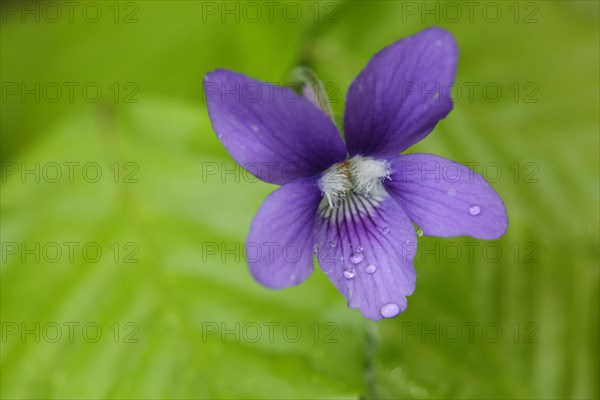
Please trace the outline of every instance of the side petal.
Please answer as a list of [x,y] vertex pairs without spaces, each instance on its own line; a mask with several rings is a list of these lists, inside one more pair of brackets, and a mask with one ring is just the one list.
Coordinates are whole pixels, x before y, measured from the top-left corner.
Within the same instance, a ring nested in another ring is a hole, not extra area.
[[412,262],[416,249],[416,237],[414,228],[408,217],[399,205],[383,190],[377,198],[353,194],[346,197],[344,201],[333,209],[324,206],[320,207],[315,228],[315,239],[318,246],[317,257],[321,268],[340,292],[346,297],[349,307],[359,309],[364,316],[374,320],[394,317],[407,308],[407,296],[413,293],[415,286],[415,272]]
[[364,155],[383,156],[396,155],[423,139],[451,110],[453,105],[450,95],[450,90],[454,80],[458,53],[457,46],[451,33],[439,28],[428,28],[412,36],[399,41],[385,48],[375,55],[351,85],[347,95],[344,124],[346,141],[350,155]]
[[501,199],[484,178],[465,166],[438,156],[427,154],[405,154],[390,160],[392,167],[391,181],[386,182],[386,187],[391,196],[402,206],[412,220],[428,235],[445,237],[466,235],[482,239],[497,239],[506,232],[508,221],[505,207]]
[[258,282],[267,287],[277,289],[299,284],[307,278],[313,271],[312,237],[315,217],[321,196],[315,179],[302,179],[284,185],[269,195],[265,200],[251,223],[250,229],[246,242],[246,255],[251,273]]
[[241,74],[225,70],[217,70],[204,76],[204,89],[207,100],[208,110],[214,131],[234,159],[243,167],[263,181],[278,184],[283,184],[296,179],[313,176],[337,162],[344,160],[346,153],[345,146],[337,129],[331,120],[307,99],[289,89],[254,80]]

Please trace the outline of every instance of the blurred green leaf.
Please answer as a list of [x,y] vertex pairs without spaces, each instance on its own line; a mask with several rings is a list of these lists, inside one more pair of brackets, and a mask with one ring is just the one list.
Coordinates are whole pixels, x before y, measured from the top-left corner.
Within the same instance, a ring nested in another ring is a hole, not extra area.
[[[145,101],[143,105],[123,109],[94,107],[84,114],[65,121],[21,158],[26,165],[77,162],[74,182],[22,182],[20,174],[11,175],[4,186],[2,200],[2,242],[41,248],[38,262],[34,256],[5,254],[2,266],[2,324],[19,323],[19,334],[7,335],[2,347],[2,398],[175,397],[179,398],[246,397],[284,398],[302,396],[355,397],[364,390],[365,335],[363,318],[348,312],[324,279],[313,278],[300,287],[281,292],[268,291],[251,281],[241,248],[250,217],[270,187],[250,180],[224,185],[220,176],[207,175],[207,165],[224,163],[233,169],[231,161],[213,155],[206,135],[211,132],[206,114],[184,104]],[[95,338],[95,323],[103,330],[98,342],[88,343],[83,327],[92,322],[88,337]],[[40,324],[38,344],[34,335],[22,337],[22,325],[29,330]],[[101,179],[95,183],[97,168],[83,169],[83,165],[100,160]],[[72,343],[68,338],[68,326],[72,322],[77,323]],[[66,242],[75,242],[72,261],[68,256]],[[60,325],[62,336],[54,343],[55,325]],[[239,193],[248,194],[242,202]],[[64,253],[56,256],[57,246]]]
[[[138,24],[114,24],[109,18],[97,23],[23,23],[13,14],[0,28],[2,82],[97,82],[106,92],[97,105],[84,101],[35,102],[9,96],[0,109],[2,173],[2,221],[0,394],[2,398],[359,398],[598,398],[598,297],[599,221],[598,208],[599,34],[597,1],[491,2],[505,12],[498,24],[483,19],[481,2],[471,24],[465,14],[456,24],[438,12],[422,18],[421,11],[458,3],[369,1],[304,3],[302,21],[222,22],[219,15],[203,22],[202,11],[208,2],[174,1],[167,9],[162,2],[139,2]],[[247,271],[241,247],[253,215],[273,186],[257,182],[237,168],[211,131],[201,92],[201,76],[215,68],[229,68],[263,80],[281,82],[296,65],[308,65],[322,79],[337,121],[342,119],[346,88],[376,51],[429,25],[440,25],[455,34],[460,50],[457,83],[462,91],[451,114],[424,140],[409,151],[433,153],[462,162],[474,162],[474,170],[490,178],[499,167],[502,175],[491,183],[506,202],[510,223],[506,237],[491,243],[464,238],[421,238],[417,260],[417,288],[402,316],[375,324],[346,308],[342,298],[319,270],[300,287],[270,292],[254,282]],[[10,169],[36,166],[61,165],[63,177],[56,183],[10,174]],[[37,243],[46,248],[51,261],[55,242],[64,252],[57,263],[13,252],[12,244],[30,249]],[[113,102],[110,85],[135,83],[138,103]],[[80,253],[84,243],[103,249],[101,259],[91,262]],[[86,340],[81,330],[89,322],[103,329],[99,341]],[[303,333],[296,343],[281,332],[284,325],[299,326]],[[503,332],[496,342],[482,332],[485,324],[497,324]],[[503,95],[496,100],[483,93],[483,84],[501,87]],[[335,23],[313,22],[315,8],[323,17],[334,10]],[[502,249],[498,259],[481,252],[485,245]],[[39,322],[40,343],[31,332],[22,339],[22,328],[34,329]],[[64,163],[79,163],[71,183]],[[79,243],[71,263],[64,243]],[[50,342],[56,322],[63,329],[60,341]],[[523,13],[534,10],[536,23],[523,23]],[[207,169],[216,165],[230,176],[211,175]],[[478,84],[474,99],[468,98],[467,84]],[[261,328],[261,339],[251,341],[255,324]],[[455,326],[462,330],[459,340],[450,340]],[[98,168],[103,173],[97,183],[89,182]],[[73,342],[66,324],[77,324]],[[268,335],[271,322],[276,324],[272,341]],[[467,324],[476,324],[472,341]],[[473,257],[468,256],[468,246],[477,246]],[[514,22],[514,7],[520,11],[518,24]]]

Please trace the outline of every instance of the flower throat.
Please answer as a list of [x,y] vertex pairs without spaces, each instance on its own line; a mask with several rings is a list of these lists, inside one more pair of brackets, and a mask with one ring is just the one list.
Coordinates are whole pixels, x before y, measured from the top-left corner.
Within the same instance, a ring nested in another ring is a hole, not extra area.
[[356,194],[369,198],[373,197],[378,198],[383,190],[382,180],[390,178],[391,166],[389,162],[384,160],[378,160],[368,157],[356,156],[348,160],[336,164],[327,169],[321,176],[318,183],[319,187],[324,198],[321,206],[328,206],[332,209],[336,207],[349,195]]

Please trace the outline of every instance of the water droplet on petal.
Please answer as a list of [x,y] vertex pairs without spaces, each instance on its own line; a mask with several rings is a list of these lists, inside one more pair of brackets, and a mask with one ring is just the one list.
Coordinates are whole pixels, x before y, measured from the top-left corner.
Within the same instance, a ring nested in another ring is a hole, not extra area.
[[473,206],[469,207],[469,214],[473,216],[476,216],[480,214],[481,213],[481,209],[480,206],[476,205],[471,205]]
[[332,240],[328,242],[327,245],[331,248],[335,248],[336,246],[336,242]]
[[355,277],[356,273],[356,272],[353,267],[349,267],[343,271],[343,274],[346,279],[351,279]]
[[397,316],[400,312],[400,307],[395,303],[387,303],[382,306],[380,310],[381,315],[385,318],[391,318]]
[[370,264],[365,267],[365,271],[370,274],[372,274],[376,272],[377,268],[374,264]]
[[356,249],[356,252],[360,252],[359,253],[364,251],[364,247],[359,245]]
[[457,191],[453,188],[449,188],[447,192],[448,196],[452,197],[455,196],[456,192]]
[[256,125],[252,124],[251,127],[252,131],[257,132],[259,131],[259,129]]
[[423,235],[423,230],[421,228],[417,228],[416,233],[416,234],[418,237],[422,237]]
[[313,253],[315,256],[318,255],[319,245],[319,243],[314,243],[312,248],[313,252]]
[[361,252],[356,251],[351,254],[349,259],[353,264],[357,264],[361,262],[364,258],[364,257]]

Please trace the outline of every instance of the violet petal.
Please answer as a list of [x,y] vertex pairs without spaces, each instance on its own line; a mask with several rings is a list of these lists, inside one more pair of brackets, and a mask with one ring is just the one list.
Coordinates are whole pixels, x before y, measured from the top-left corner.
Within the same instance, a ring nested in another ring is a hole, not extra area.
[[392,169],[391,180],[385,183],[388,192],[406,211],[409,216],[423,231],[427,235],[446,237],[466,235],[482,239],[497,239],[505,233],[508,223],[505,206],[499,196],[483,177],[465,166],[438,156],[427,154],[405,154],[391,159]]
[[315,239],[319,245],[317,257],[321,268],[340,292],[347,298],[349,307],[360,309],[361,313],[370,319],[377,320],[396,316],[407,308],[406,296],[413,293],[415,286],[415,272],[412,262],[416,249],[416,237],[413,225],[404,211],[387,193],[383,192],[382,197],[377,201],[352,193],[338,206],[324,213],[323,208],[318,211],[317,222],[315,228]]
[[279,184],[283,184],[298,179],[315,175],[337,162],[344,160],[346,153],[345,146],[337,129],[331,120],[307,99],[289,89],[254,80],[242,74],[220,69],[207,74],[204,79],[204,86],[210,118],[215,132],[233,158],[243,167],[263,181]]
[[269,288],[282,288],[298,284],[305,280],[313,271],[313,262],[312,243],[314,220],[321,196],[315,180],[310,178],[292,182],[284,185],[269,195],[264,201],[252,222],[246,242],[246,257],[253,277],[260,283]]
[[347,95],[344,124],[346,141],[350,155],[364,155],[383,156],[396,155],[424,138],[452,109],[450,90],[454,80],[458,51],[453,36],[448,32],[439,28],[428,28],[410,37],[401,40],[385,48],[375,55],[351,85]]

